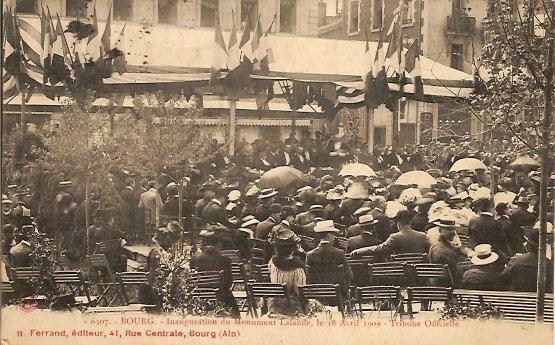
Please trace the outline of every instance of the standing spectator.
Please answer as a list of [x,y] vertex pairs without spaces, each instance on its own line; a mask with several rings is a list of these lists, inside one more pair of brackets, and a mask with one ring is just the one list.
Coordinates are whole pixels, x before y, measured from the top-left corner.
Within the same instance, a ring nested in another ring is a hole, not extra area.
[[523,231],[521,227],[517,225],[512,223],[508,214],[508,207],[506,203],[500,202],[496,207],[496,212],[498,216],[498,221],[500,225],[502,230],[505,234],[507,239],[508,251],[508,255],[511,256],[515,255],[517,253],[525,253],[524,242],[524,236]]
[[137,211],[137,193],[135,189],[135,180],[131,178],[127,178],[125,182],[125,188],[121,191],[120,195],[122,200],[121,209],[122,219],[124,231],[129,235],[133,235],[136,231],[138,224],[136,219]]
[[494,251],[502,256],[507,257],[509,252],[506,235],[501,225],[493,216],[493,201],[488,199],[477,200],[477,207],[480,212],[478,216],[470,220],[468,227],[468,235],[471,246],[475,246],[481,244],[491,244]]
[[160,213],[163,206],[162,202],[161,197],[156,188],[156,181],[149,181],[147,187],[148,185],[148,190],[141,194],[139,202],[138,207],[144,209],[145,219],[145,228],[150,232],[158,226]]

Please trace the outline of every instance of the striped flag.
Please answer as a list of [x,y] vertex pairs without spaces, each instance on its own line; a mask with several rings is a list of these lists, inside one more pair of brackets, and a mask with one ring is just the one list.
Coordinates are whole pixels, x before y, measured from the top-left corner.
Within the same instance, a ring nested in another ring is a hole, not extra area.
[[227,60],[227,51],[220,23],[219,17],[217,14],[216,16],[215,37],[213,45],[213,53],[211,67],[211,72],[210,81],[214,81],[217,77],[219,73],[222,69],[226,68]]
[[9,26],[8,22],[10,17],[9,14],[5,12],[4,15],[3,36],[2,55],[3,59],[2,74],[2,100],[8,99],[14,96],[18,93],[16,77],[5,69],[6,58],[11,55],[16,51],[7,39],[7,34],[6,30]]
[[228,51],[227,64],[228,70],[233,70],[240,65],[240,54],[239,43],[237,39],[237,35],[236,31],[235,20],[234,12],[232,11],[233,22],[232,29],[230,36],[227,53]]

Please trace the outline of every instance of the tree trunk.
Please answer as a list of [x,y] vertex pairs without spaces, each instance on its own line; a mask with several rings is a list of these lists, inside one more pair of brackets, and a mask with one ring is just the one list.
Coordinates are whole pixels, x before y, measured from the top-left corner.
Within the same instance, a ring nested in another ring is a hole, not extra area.
[[86,241],[87,255],[91,255],[90,236],[91,238],[90,229],[90,225],[89,194],[89,172],[87,169],[86,173],[85,190],[85,214],[86,236]]
[[[178,185],[178,221],[181,229],[183,229],[183,184],[181,181]],[[183,249],[183,245],[184,241],[183,237],[183,233],[182,231],[180,235],[179,246],[180,253]]]
[[[543,322],[544,316],[545,293],[546,277],[546,257],[547,223],[547,210],[549,206],[547,191],[550,175],[549,159],[551,134],[553,122],[553,112],[552,100],[554,87],[553,82],[554,73],[553,69],[554,45],[553,37],[550,37],[547,58],[547,65],[544,73],[546,78],[544,93],[545,102],[542,127],[541,146],[541,171],[540,194],[540,225],[538,254],[537,291],[536,316],[536,322]],[[553,29],[555,23],[551,22],[550,29],[546,31],[546,35],[553,35]],[[551,16],[555,15],[555,11],[552,10]]]

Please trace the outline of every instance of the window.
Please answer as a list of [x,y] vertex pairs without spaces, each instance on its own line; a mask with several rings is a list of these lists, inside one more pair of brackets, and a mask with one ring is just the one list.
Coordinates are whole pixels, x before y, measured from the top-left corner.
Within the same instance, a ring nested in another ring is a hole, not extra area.
[[371,29],[374,31],[378,31],[382,29],[383,23],[383,9],[384,7],[383,0],[373,0],[371,6]]
[[296,24],[296,0],[280,0],[280,32],[294,33]]
[[38,5],[37,0],[17,0],[16,3],[16,13],[34,14],[38,14]]
[[253,28],[255,24],[257,19],[258,7],[258,0],[241,0],[241,8],[240,19],[241,23],[246,23],[246,22],[247,16]]
[[360,29],[359,24],[360,26],[360,1],[358,0],[351,0],[349,1],[348,10],[348,34],[355,34],[359,33]]
[[158,23],[171,24],[177,24],[177,1],[173,0],[158,0]]
[[122,21],[131,20],[133,11],[132,12],[133,6],[133,0],[114,0],[113,5],[113,19],[115,20]]
[[402,24],[405,25],[412,25],[414,22],[414,17],[415,7],[414,9],[415,1],[413,0],[402,0],[402,7],[401,12]]
[[86,1],[82,0],[66,0],[65,11],[67,17],[85,17],[86,15]]
[[216,13],[218,9],[218,0],[201,0],[200,21],[200,27],[215,27],[216,17]]
[[451,67],[459,70],[463,70],[464,60],[464,56],[463,45],[457,44],[453,44],[451,47]]

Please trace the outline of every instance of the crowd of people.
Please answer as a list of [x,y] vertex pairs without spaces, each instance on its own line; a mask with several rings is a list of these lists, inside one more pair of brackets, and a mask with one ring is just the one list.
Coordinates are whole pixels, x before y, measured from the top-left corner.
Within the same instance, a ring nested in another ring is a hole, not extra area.
[[[89,231],[92,243],[114,238],[122,238],[129,243],[143,243],[154,246],[147,269],[155,272],[178,239],[184,239],[192,246],[194,254],[189,266],[201,271],[224,270],[224,288],[220,298],[238,314],[237,304],[229,290],[231,283],[231,260],[221,255],[220,250],[237,249],[245,263],[251,263],[254,248],[263,249],[262,261],[269,264],[271,282],[286,283],[291,296],[299,296],[298,286],[308,283],[337,283],[344,287],[361,279],[350,269],[347,258],[372,256],[375,262],[388,261],[393,254],[425,253],[428,262],[448,265],[456,287],[486,290],[536,291],[539,233],[539,182],[541,177],[534,166],[517,167],[509,165],[514,157],[509,149],[494,160],[476,143],[458,143],[378,149],[368,155],[355,144],[336,143],[332,136],[317,132],[315,138],[301,141],[288,140],[280,144],[268,143],[262,139],[240,146],[236,155],[230,158],[221,146],[214,142],[214,158],[194,166],[188,175],[178,181],[173,177],[176,167],[168,167],[155,176],[137,176],[127,171],[115,175],[119,191],[117,207],[97,207]],[[29,265],[28,231],[34,231],[33,191],[24,186],[9,186],[2,196],[2,252],[8,254],[7,265],[13,267]],[[73,195],[71,181],[62,181],[55,201],[57,225],[67,233],[59,238],[61,245],[76,260],[83,259],[85,237],[79,196]],[[281,166],[289,166],[305,173],[296,179],[271,186],[260,186],[266,172]],[[397,184],[396,180],[402,173],[419,170],[435,178],[435,183],[422,188],[417,180],[412,184]],[[477,158],[494,169],[448,171],[457,160],[470,157]],[[552,292],[553,211],[548,216],[547,289]],[[272,300],[268,307],[270,312],[291,315],[299,310],[298,304]],[[351,162],[364,163],[373,168],[374,174],[342,174],[341,167]],[[548,203],[552,211],[554,202],[551,197]],[[459,265],[470,260],[471,267]],[[512,143],[504,142],[500,146],[510,147]]]

